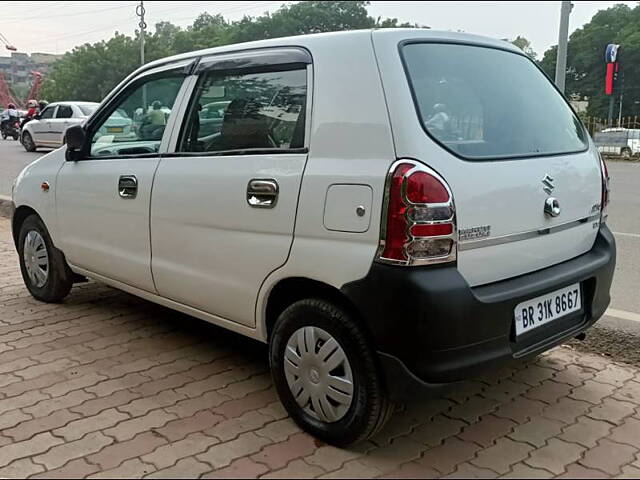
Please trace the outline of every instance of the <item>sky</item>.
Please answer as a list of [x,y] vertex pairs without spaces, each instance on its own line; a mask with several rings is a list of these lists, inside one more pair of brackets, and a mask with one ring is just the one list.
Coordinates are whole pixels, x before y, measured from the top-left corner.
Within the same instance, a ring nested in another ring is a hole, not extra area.
[[[46,1],[40,2],[18,1],[1,2],[0,33],[22,52],[64,53],[81,44],[110,38],[115,31],[131,35],[137,27],[138,20],[135,14],[136,1]],[[545,50],[557,43],[560,8],[560,1],[527,1],[493,2],[471,1],[467,2],[409,1],[372,1],[368,8],[369,14],[375,17],[394,17],[402,21],[416,22],[434,29],[462,31],[500,38],[513,38],[522,34],[531,41],[534,50],[541,57]],[[232,20],[239,19],[246,15],[257,16],[267,11],[274,12],[286,1],[183,1],[179,2],[145,1],[147,23],[150,27],[162,20],[186,27],[202,12],[219,13]],[[597,11],[619,3],[625,3],[633,7],[638,2],[575,1],[570,20],[570,32],[587,23]],[[11,54],[2,47],[0,56]]]

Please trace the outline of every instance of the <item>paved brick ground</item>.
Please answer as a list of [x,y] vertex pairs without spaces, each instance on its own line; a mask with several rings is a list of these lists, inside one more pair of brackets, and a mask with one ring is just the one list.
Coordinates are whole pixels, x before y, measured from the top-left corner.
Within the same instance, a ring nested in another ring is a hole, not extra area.
[[93,282],[77,287],[63,305],[43,305],[30,298],[22,284],[6,218],[0,218],[0,477],[150,477],[154,478],[295,477],[506,477],[640,477],[640,371],[597,356],[578,353],[563,346],[532,363],[521,363],[475,381],[443,398],[404,407],[378,437],[347,452],[324,445],[303,433],[288,419],[276,397],[268,375],[264,346]]

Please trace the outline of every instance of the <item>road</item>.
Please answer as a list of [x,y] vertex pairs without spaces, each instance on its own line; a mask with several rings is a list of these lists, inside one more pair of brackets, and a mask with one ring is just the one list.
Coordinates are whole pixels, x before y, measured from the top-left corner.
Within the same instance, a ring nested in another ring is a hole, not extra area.
[[[607,316],[600,321],[594,335],[589,336],[586,342],[575,346],[608,353],[640,366],[640,297],[637,293],[640,285],[640,163],[608,161],[612,192],[608,224],[615,234],[618,248],[618,259],[612,292],[612,301]],[[46,152],[27,153],[17,141],[0,141],[0,195],[10,196],[12,181],[22,168]]]

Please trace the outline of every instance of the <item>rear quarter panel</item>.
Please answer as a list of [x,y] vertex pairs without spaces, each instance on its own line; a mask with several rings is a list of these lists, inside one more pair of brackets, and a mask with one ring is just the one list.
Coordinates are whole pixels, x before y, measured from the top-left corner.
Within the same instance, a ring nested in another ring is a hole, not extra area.
[[[280,279],[291,277],[305,277],[339,288],[346,283],[363,277],[368,273],[376,252],[379,239],[380,219],[386,174],[395,157],[392,136],[384,96],[371,41],[371,31],[350,34],[349,43],[339,34],[307,38],[301,45],[309,49],[313,57],[314,87],[310,131],[310,150],[299,199],[293,245],[288,262],[269,276],[262,286],[257,305],[258,328],[264,327],[264,313],[269,292]],[[329,187],[335,184],[350,184],[367,185],[372,189],[371,219],[367,231],[358,233],[327,230],[324,224],[325,201]]]

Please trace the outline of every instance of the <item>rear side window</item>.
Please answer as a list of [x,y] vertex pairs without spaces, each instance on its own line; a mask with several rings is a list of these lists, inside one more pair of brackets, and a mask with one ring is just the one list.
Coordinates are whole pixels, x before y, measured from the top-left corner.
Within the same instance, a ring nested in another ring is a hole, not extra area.
[[436,141],[455,154],[469,160],[495,159],[571,153],[585,150],[587,146],[585,130],[562,96],[552,85],[546,76],[525,56],[498,49],[457,44],[413,43],[402,46],[402,55],[419,116],[424,128]]
[[287,150],[304,147],[306,98],[307,92],[306,82],[307,76],[306,69],[302,69],[248,73],[206,72],[201,76],[194,92],[178,152],[217,152],[247,150]]
[[56,115],[56,118],[71,118],[73,115],[73,110],[71,106],[65,105],[60,105],[58,108]]

